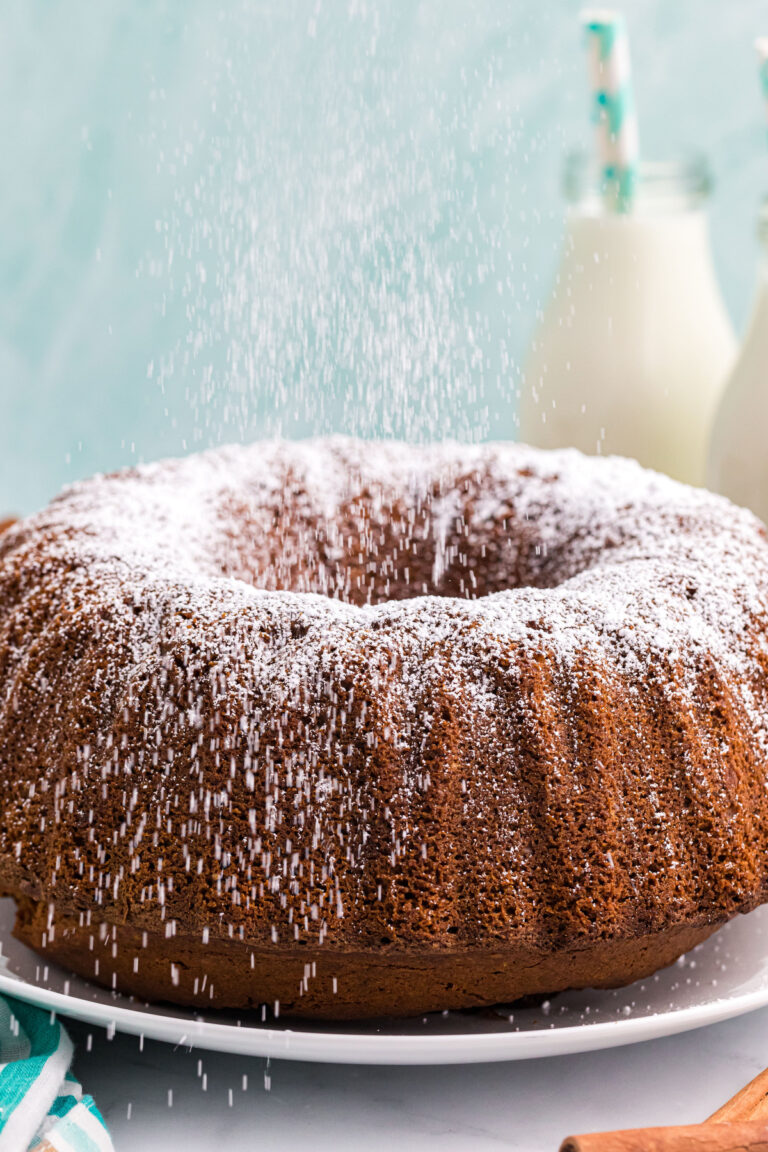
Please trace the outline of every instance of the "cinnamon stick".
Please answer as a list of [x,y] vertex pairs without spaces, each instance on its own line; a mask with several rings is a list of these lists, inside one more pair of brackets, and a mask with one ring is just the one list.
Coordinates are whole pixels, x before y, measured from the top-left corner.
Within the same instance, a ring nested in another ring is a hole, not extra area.
[[712,1123],[671,1127],[639,1129],[570,1136],[560,1145],[560,1152],[768,1152],[768,1122],[759,1120],[728,1123]]
[[718,1123],[748,1120],[768,1120],[768,1069],[765,1069],[709,1117],[707,1123]]
[[561,1145],[560,1152],[768,1152],[768,1069],[765,1069],[710,1116],[704,1124],[685,1126],[629,1130],[568,1137]]

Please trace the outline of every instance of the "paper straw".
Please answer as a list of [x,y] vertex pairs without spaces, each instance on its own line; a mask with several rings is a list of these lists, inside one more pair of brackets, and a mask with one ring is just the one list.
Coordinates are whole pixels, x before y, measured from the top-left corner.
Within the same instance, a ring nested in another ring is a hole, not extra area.
[[755,42],[755,46],[758,54],[759,64],[759,74],[762,92],[766,107],[766,115],[768,118],[768,37],[760,37]]
[[613,211],[624,212],[630,209],[634,198],[638,176],[639,142],[631,74],[628,37],[623,15],[614,11],[589,9],[583,12],[581,18],[587,34],[589,77],[592,96],[593,115],[596,125],[597,148],[606,205]]

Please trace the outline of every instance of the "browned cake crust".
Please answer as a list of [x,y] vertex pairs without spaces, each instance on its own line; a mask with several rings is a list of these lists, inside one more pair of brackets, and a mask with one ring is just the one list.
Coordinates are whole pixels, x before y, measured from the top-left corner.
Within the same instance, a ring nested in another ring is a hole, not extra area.
[[512,1002],[524,996],[551,993],[553,988],[618,987],[651,974],[710,936],[716,926],[679,925],[644,937],[600,941],[579,949],[536,950],[513,943],[498,951],[433,950],[410,953],[388,948],[344,952],[327,948],[253,947],[237,940],[211,940],[204,945],[198,937],[178,934],[170,940],[157,933],[143,933],[126,925],[80,927],[79,916],[57,916],[54,922],[45,904],[19,899],[15,936],[48,957],[94,981],[149,1000],[166,1000],[202,1008],[217,1006],[256,1008],[263,1004],[283,1015],[340,1019],[361,1017],[361,1004],[368,1016],[405,1016],[450,1008],[468,1008]]
[[749,513],[623,462],[509,446],[419,448],[334,441],[223,450],[92,480],[72,488],[39,515],[9,528],[0,539],[0,885],[17,899],[19,937],[82,974],[144,997],[210,1006],[278,1005],[282,1014],[351,1017],[486,1004],[569,987],[625,983],[669,962],[732,916],[768,898],[768,611],[768,549],[763,528]]

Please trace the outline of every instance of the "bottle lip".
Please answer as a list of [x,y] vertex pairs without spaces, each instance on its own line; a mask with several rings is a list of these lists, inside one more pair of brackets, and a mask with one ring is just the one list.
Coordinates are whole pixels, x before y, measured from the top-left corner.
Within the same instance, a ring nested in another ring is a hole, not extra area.
[[[669,213],[692,210],[706,202],[713,187],[712,174],[706,158],[702,153],[691,153],[667,160],[639,162],[636,189],[633,209],[640,212]],[[568,152],[565,157],[562,173],[562,189],[567,203],[571,206],[598,214],[605,211],[601,172],[593,155],[580,149]],[[768,229],[768,205],[766,211],[766,226]]]

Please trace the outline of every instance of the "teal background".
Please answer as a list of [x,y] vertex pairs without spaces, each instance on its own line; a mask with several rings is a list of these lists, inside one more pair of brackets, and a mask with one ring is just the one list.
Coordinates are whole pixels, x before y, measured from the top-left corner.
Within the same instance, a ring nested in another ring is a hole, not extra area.
[[[563,219],[558,174],[565,147],[589,141],[584,57],[576,2],[509,0],[263,0],[242,4],[6,0],[0,11],[0,222],[0,511],[32,511],[75,477],[228,439],[334,430],[405,435],[512,436],[516,372],[555,269]],[[623,6],[629,22],[644,154],[657,158],[700,147],[711,159],[717,182],[712,214],[713,246],[726,300],[739,328],[747,312],[756,267],[755,213],[768,177],[768,150],[752,39],[768,29],[768,11],[756,0],[633,0]]]

